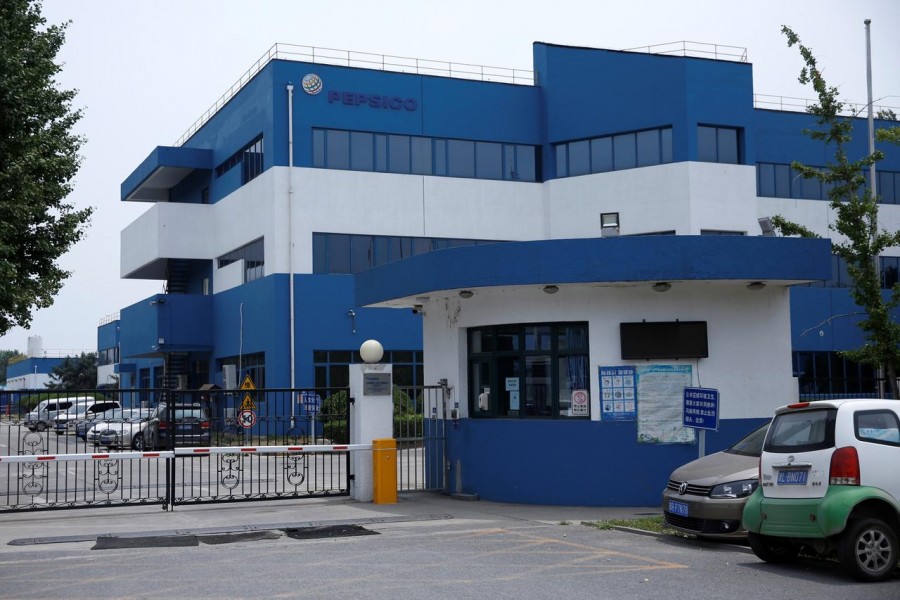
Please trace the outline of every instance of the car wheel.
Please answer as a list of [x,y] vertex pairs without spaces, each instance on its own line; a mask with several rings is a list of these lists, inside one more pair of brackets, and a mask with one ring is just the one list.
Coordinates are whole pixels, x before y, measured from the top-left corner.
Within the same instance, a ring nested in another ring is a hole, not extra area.
[[766,562],[775,564],[792,562],[797,559],[798,550],[786,541],[780,539],[762,535],[751,532],[748,532],[748,542],[755,555],[762,560]]
[[850,522],[839,542],[838,553],[841,564],[852,576],[862,581],[881,581],[891,576],[898,561],[898,547],[897,534],[884,522],[874,517]]
[[137,451],[144,452],[145,448],[144,438],[142,433],[138,433],[133,436],[132,442],[132,448]]

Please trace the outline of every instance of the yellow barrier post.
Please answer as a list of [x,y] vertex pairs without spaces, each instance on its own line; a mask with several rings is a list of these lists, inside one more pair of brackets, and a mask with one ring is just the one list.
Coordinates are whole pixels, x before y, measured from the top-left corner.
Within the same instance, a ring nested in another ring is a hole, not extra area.
[[373,504],[397,504],[397,448],[395,439],[377,439],[372,441],[373,469]]

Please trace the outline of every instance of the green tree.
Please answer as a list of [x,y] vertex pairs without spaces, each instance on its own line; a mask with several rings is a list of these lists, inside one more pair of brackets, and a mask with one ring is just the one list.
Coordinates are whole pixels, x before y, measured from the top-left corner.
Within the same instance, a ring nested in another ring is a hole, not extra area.
[[78,152],[84,140],[71,132],[82,112],[71,108],[76,91],[58,89],[55,78],[62,68],[54,60],[64,41],[66,24],[46,27],[46,21],[40,14],[41,4],[35,0],[3,0],[0,4],[0,282],[0,335],[17,325],[26,327],[31,323],[33,310],[50,306],[70,273],[60,268],[55,261],[81,239],[93,209],[77,209],[64,201],[72,189],[71,182],[82,162]]
[[58,390],[85,390],[97,388],[97,353],[91,353],[83,353],[77,357],[67,357],[50,372],[51,380],[47,385],[47,389]]
[[[841,237],[832,241],[833,252],[845,261],[853,284],[850,290],[851,296],[866,315],[858,323],[867,341],[862,347],[841,353],[848,359],[882,369],[887,380],[892,397],[900,399],[896,379],[900,356],[900,325],[890,316],[900,303],[900,284],[894,286],[888,298],[883,295],[878,266],[879,255],[887,248],[900,245],[900,232],[889,232],[878,227],[878,203],[866,183],[864,171],[884,157],[880,150],[852,161],[845,151],[853,129],[852,119],[842,115],[844,104],[840,101],[837,89],[827,84],[812,52],[788,26],[782,26],[782,32],[787,38],[789,47],[797,46],[804,61],[799,80],[802,84],[813,86],[819,101],[806,109],[816,117],[818,128],[803,131],[811,138],[821,142],[834,151],[833,158],[824,168],[814,168],[795,161],[791,164],[804,178],[819,180],[827,190],[835,219],[829,227]],[[772,224],[785,235],[817,236],[807,228],[777,216]]]
[[7,379],[7,367],[12,362],[17,362],[20,358],[24,359],[25,357],[15,350],[0,350],[0,382],[5,382]]

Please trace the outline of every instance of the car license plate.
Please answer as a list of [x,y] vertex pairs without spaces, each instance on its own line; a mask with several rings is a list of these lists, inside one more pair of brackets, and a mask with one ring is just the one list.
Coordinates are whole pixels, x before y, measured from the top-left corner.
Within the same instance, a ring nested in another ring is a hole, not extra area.
[[777,481],[777,485],[807,485],[808,470],[804,469],[785,469],[778,472]]
[[688,505],[687,503],[671,500],[670,499],[668,506],[669,512],[675,515],[687,517],[688,515]]

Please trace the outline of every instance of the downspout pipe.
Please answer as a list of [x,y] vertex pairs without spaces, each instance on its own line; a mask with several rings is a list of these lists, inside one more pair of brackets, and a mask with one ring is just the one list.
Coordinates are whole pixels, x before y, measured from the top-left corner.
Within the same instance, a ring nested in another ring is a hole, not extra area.
[[[294,249],[293,236],[292,205],[293,201],[293,158],[294,154],[293,145],[293,95],[294,87],[292,83],[287,83],[288,107],[288,197],[287,215],[288,233],[287,237],[288,245],[289,302],[289,323],[290,349],[289,353],[290,369],[290,390],[295,390],[295,295],[293,259],[293,253]],[[290,403],[291,407],[291,427],[295,427],[296,413],[296,403],[292,398]]]

